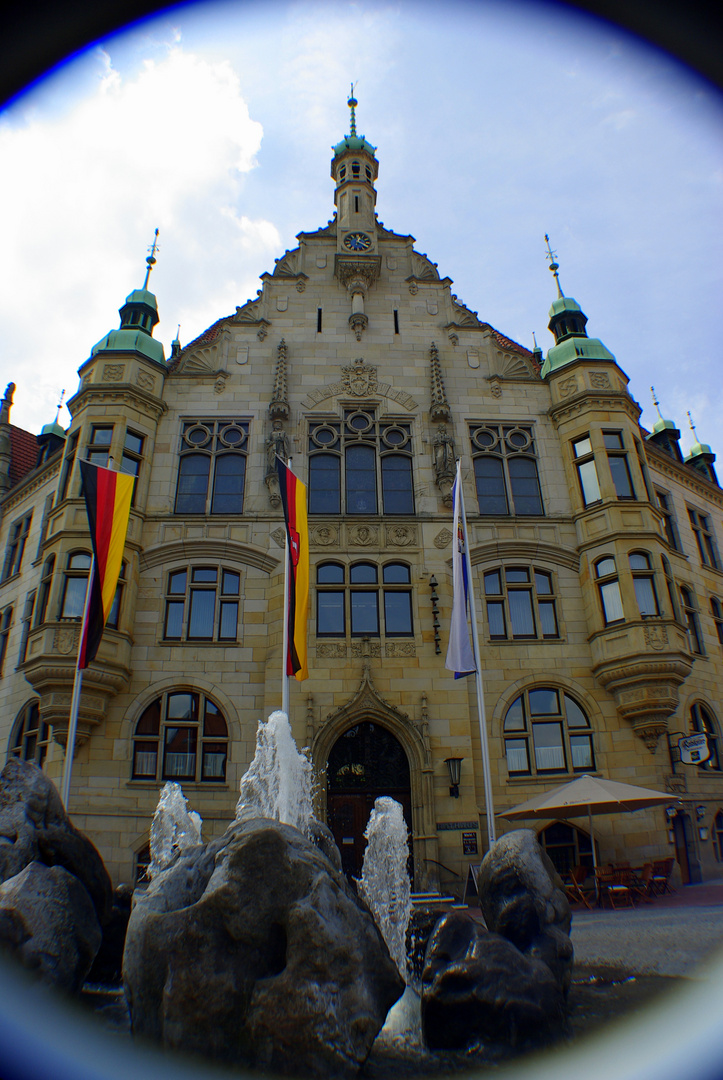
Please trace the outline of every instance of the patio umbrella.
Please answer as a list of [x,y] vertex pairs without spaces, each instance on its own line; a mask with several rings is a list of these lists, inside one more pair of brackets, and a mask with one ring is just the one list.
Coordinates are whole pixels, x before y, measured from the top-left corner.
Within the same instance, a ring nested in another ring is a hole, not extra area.
[[678,796],[585,774],[570,782],[547,791],[513,808],[499,812],[497,816],[512,820],[530,818],[544,819],[588,816],[589,828],[595,870],[597,865],[592,819],[593,815],[620,812],[629,812],[654,806],[675,804],[680,801]]

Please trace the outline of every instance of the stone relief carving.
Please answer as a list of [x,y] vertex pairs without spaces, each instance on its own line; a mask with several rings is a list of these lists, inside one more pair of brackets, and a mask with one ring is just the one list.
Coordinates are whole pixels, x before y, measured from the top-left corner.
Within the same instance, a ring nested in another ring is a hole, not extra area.
[[453,533],[448,528],[444,528],[438,533],[434,539],[434,546],[441,550],[448,546],[453,538]]
[[142,371],[138,371],[136,380],[137,385],[150,392],[153,392],[155,388],[155,377],[149,373]]
[[268,329],[267,324],[262,324],[259,328],[257,332],[257,337],[259,341],[263,342],[268,334]]
[[561,398],[565,398],[571,396],[578,388],[576,377],[570,377],[559,384],[559,393]]
[[296,285],[296,291],[299,293],[304,293],[306,286],[304,280],[299,280]]
[[416,530],[413,526],[405,525],[394,525],[386,527],[386,541],[388,545],[400,547],[412,545],[416,543]]
[[334,526],[324,525],[313,526],[310,532],[310,540],[312,544],[324,547],[336,544],[338,543],[338,528]]
[[102,376],[105,381],[121,381],[123,377],[125,366],[122,364],[105,364],[103,368],[103,374]]
[[611,385],[609,377],[606,372],[592,371],[589,375],[591,385],[597,389],[609,389]]
[[490,383],[490,391],[493,397],[498,398],[502,397],[502,388],[500,382],[495,379]]
[[219,395],[225,391],[226,383],[228,376],[228,372],[220,372],[217,377],[214,384],[214,392]]
[[459,336],[453,332],[448,335],[448,339],[453,346],[459,346]]
[[356,397],[366,397],[377,393],[377,368],[365,365],[363,358],[356,358],[352,365],[342,367],[342,382],[344,391]]
[[271,533],[271,537],[280,548],[285,548],[286,531],[284,527],[278,527],[275,531]]
[[351,657],[358,657],[367,656],[374,657],[381,657],[381,644],[378,642],[363,641],[359,642],[356,641],[351,643]]
[[668,643],[668,635],[666,626],[659,626],[652,624],[646,624],[644,627],[644,637],[647,645],[652,649],[658,651],[664,649]]
[[412,642],[397,642],[395,643],[387,643],[385,646],[385,655],[388,657],[405,657],[416,656],[416,645]]
[[316,647],[316,653],[317,657],[334,658],[346,658],[347,654],[347,648],[346,644],[336,643],[319,643]]
[[272,430],[267,440],[266,445],[267,468],[265,476],[265,483],[267,487],[271,505],[275,507],[281,505],[281,497],[278,484],[277,466],[276,462],[278,456],[286,463],[290,455],[290,442],[288,434],[283,430],[282,421],[277,419],[273,421]]
[[442,494],[444,505],[452,506],[451,488],[454,481],[456,472],[454,440],[448,431],[446,424],[439,423],[433,444],[433,461],[436,483]]
[[53,650],[63,655],[68,655],[78,650],[79,627],[62,627],[55,630],[53,642]]
[[348,533],[348,541],[350,545],[365,547],[378,544],[379,531],[377,526],[360,525],[350,527]]
[[409,286],[409,291],[412,296],[416,296],[419,291],[417,284],[413,281]]

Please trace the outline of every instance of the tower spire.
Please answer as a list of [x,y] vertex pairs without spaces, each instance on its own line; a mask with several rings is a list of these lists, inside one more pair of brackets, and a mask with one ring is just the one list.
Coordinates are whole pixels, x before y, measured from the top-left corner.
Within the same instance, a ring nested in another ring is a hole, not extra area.
[[556,253],[551,249],[549,235],[545,233],[545,239],[548,251],[546,257],[550,262],[549,270],[552,272],[555,278],[558,292],[558,297],[563,299],[564,295],[561,289],[558,272],[559,268],[559,264],[556,261]]
[[654,405],[655,405],[659,417],[662,422],[664,419],[660,410],[659,400],[657,399],[655,391],[653,385],[650,388]]
[[356,124],[355,109],[358,104],[358,102],[354,95],[354,82],[351,83],[350,95],[348,101],[348,105],[350,109],[350,135],[355,138],[357,134],[356,129]]
[[56,415],[54,423],[57,424],[59,421],[59,416],[61,408],[63,404],[65,393],[65,389],[62,388],[59,401],[57,407]]
[[688,410],[687,413],[690,428],[692,432],[697,440],[697,434],[695,426],[693,421],[690,410]]
[[158,249],[157,238],[158,240],[159,231],[157,227],[155,230],[153,243],[149,248],[150,253],[146,260],[147,266],[145,278],[142,288],[146,290],[148,286],[150,272],[156,261],[155,254]]

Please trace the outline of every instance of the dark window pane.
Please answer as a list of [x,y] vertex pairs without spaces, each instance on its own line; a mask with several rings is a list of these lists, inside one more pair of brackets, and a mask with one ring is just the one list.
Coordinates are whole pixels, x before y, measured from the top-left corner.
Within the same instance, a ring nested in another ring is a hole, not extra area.
[[536,689],[529,692],[529,702],[531,716],[548,715],[553,714],[558,715],[560,711],[558,692],[550,688]]
[[238,601],[223,601],[220,606],[219,640],[235,640],[237,635],[238,613]]
[[585,714],[576,702],[569,696],[565,693],[564,698],[566,715],[568,727],[572,728],[589,727],[589,723]]
[[410,570],[408,566],[404,564],[391,563],[386,565],[383,569],[383,581],[385,584],[406,583],[410,583]]
[[631,553],[629,556],[629,561],[631,570],[650,570],[650,564],[648,556],[643,553]]
[[560,723],[538,723],[533,725],[534,746],[536,767],[539,772],[565,770],[565,759],[562,740],[562,729]]
[[206,700],[205,706],[204,735],[218,737],[220,736],[227,737],[227,728],[225,720],[219,709],[211,702]]
[[120,471],[125,474],[137,477],[139,472],[140,462],[136,459],[132,458],[125,454],[122,454]]
[[146,708],[137,725],[136,730],[136,735],[158,735],[160,730],[160,699],[158,699]]
[[217,580],[217,570],[214,568],[194,568],[192,571],[192,582],[199,583],[215,584]]
[[344,582],[344,567],[337,564],[323,564],[317,568],[317,583],[322,584],[338,584]]
[[198,698],[196,694],[186,693],[175,693],[168,696],[167,717],[170,719],[181,719],[196,720],[198,717]]
[[475,459],[474,463],[477,494],[480,514],[503,515],[508,514],[508,509],[502,461],[494,457],[486,455]]
[[604,446],[609,450],[623,449],[623,445],[621,433],[617,432],[604,432],[603,434]]
[[500,575],[499,571],[493,571],[484,574],[484,590],[486,595],[500,595],[502,592]]
[[570,746],[573,770],[585,770],[594,768],[594,764],[591,735],[570,735]]
[[509,774],[526,774],[530,772],[529,759],[526,739],[505,739],[505,747],[508,769]]
[[652,579],[648,577],[634,577],[633,581],[640,614],[644,616],[649,615],[654,616],[658,614],[657,602],[653,586]]
[[532,607],[531,593],[527,590],[511,590],[508,595],[512,633],[513,637],[530,637],[535,636],[535,628]]
[[92,427],[91,443],[95,446],[104,445],[109,446],[112,440],[113,427]]
[[238,596],[240,587],[240,574],[224,570],[222,576],[222,595],[229,595]]
[[107,450],[103,451],[95,451],[89,450],[86,456],[86,460],[90,463],[98,467],[103,468],[107,467],[109,454]]
[[358,446],[349,446],[346,451],[346,504],[347,512],[351,514],[373,514],[377,513],[375,451],[371,446],[362,445]]
[[188,635],[189,639],[204,639],[208,640],[213,638],[215,603],[215,590],[191,590]]
[[512,704],[508,710],[505,717],[504,726],[504,731],[512,731],[525,730],[526,724],[523,703],[523,697],[519,696]]
[[136,741],[134,745],[133,778],[150,778],[155,779],[157,767],[158,747],[158,742],[152,742]]
[[344,636],[345,631],[344,608],[344,593],[340,591],[318,591],[317,596],[317,636]]
[[352,584],[375,584],[377,581],[377,568],[372,564],[360,563],[352,566],[350,572],[350,579]]
[[609,456],[609,463],[614,486],[618,498],[633,498],[634,495],[626,458],[623,456]]
[[205,513],[211,459],[208,455],[196,454],[189,454],[180,459],[178,483],[175,512],[180,513]]
[[181,595],[185,594],[187,575],[185,570],[177,572],[171,574],[169,578],[169,593],[175,595],[179,594]]
[[525,583],[529,582],[529,571],[525,568],[507,568],[505,571],[505,579],[508,584]]
[[132,453],[141,454],[143,445],[143,437],[127,431],[125,437],[124,448]]
[[412,463],[410,457],[393,454],[383,457],[381,462],[382,480],[383,509],[385,514],[412,514],[414,510],[412,475]]
[[89,569],[91,564],[91,555],[84,552],[76,552],[69,557],[68,564],[68,569],[78,570]]
[[227,745],[223,743],[218,744],[210,743],[203,743],[202,768],[201,780],[210,780],[221,781],[225,780],[225,774],[227,754]]
[[556,619],[555,601],[541,601],[539,604],[539,610],[540,620],[543,637],[558,637],[558,629]]
[[211,514],[241,514],[243,507],[244,484],[246,459],[243,454],[225,454],[217,457],[215,466],[214,483],[211,510]]
[[404,591],[385,591],[384,596],[385,618],[385,631],[387,635],[412,635],[412,627],[411,593]]
[[543,515],[543,510],[536,463],[534,459],[522,457],[513,457],[508,460],[508,464],[514,511],[516,515]]
[[503,603],[487,601],[487,610],[490,638],[506,638],[506,628]]
[[365,591],[351,590],[351,629],[352,635],[359,636],[367,634],[374,636],[379,636],[378,601],[378,595],[376,591]]
[[184,602],[174,601],[168,601],[166,611],[166,619],[164,635],[167,639],[173,639],[180,640],[182,633],[184,610],[185,605]]
[[318,513],[339,514],[341,509],[340,490],[340,460],[338,456],[330,454],[319,454],[309,457],[309,489],[308,493],[310,513]]
[[87,577],[71,577],[66,578],[64,595],[61,612],[61,618],[81,618],[83,613],[87,581]]
[[535,570],[534,572],[535,586],[538,595],[548,595],[552,594],[551,575],[547,574],[547,573]]
[[163,779],[195,779],[196,767],[196,757],[197,729],[189,727],[176,727],[166,726],[165,731],[165,737],[163,775]]

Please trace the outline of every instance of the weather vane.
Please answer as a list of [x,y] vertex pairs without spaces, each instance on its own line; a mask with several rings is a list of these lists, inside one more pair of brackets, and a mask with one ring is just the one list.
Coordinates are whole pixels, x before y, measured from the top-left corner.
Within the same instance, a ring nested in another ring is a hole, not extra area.
[[650,387],[652,396],[653,402],[657,410],[659,418],[662,420],[664,419],[660,410],[659,403],[653,386]]
[[63,404],[64,397],[65,393],[65,389],[62,388],[59,401],[57,407],[55,422],[56,424],[58,423],[60,411]]
[[549,268],[555,278],[559,297],[563,297],[564,295],[561,289],[560,284],[558,271],[559,269],[559,265],[556,261],[556,253],[551,249],[549,235],[545,233],[545,239],[548,251],[546,257],[550,262]]
[[691,430],[696,438],[697,440],[697,434],[696,429],[694,423],[692,419],[691,413],[688,409],[687,414]]
[[150,273],[152,268],[156,262],[155,254],[159,249],[157,242],[159,231],[157,227],[155,230],[153,243],[149,247],[150,254],[146,259],[147,267],[145,279],[143,285],[143,290],[147,289]]

